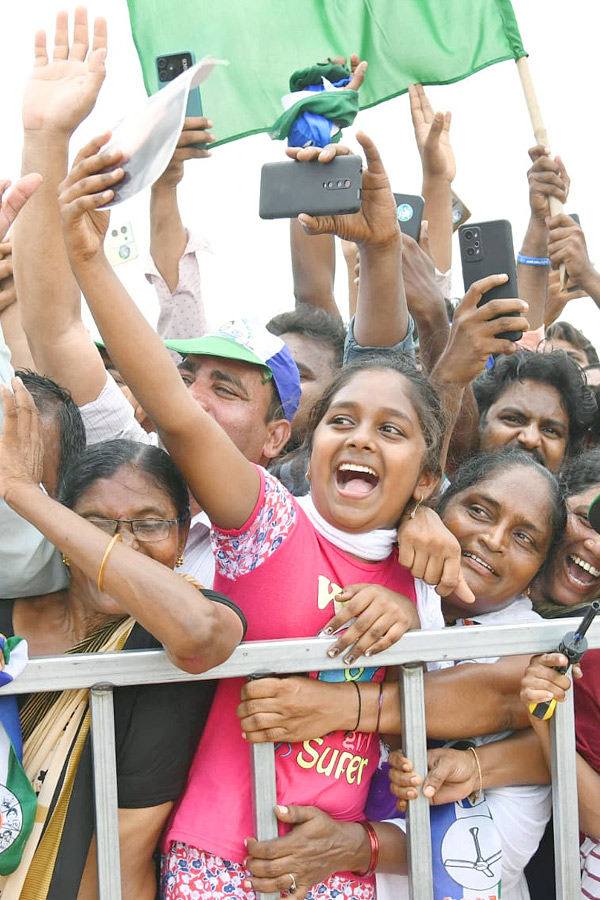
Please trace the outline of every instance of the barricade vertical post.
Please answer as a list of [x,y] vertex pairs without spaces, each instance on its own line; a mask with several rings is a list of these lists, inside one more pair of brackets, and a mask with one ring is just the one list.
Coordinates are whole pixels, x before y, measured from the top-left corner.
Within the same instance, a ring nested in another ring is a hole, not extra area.
[[[254,834],[258,840],[270,840],[278,836],[278,821],[275,814],[274,808],[277,802],[274,747],[273,743],[251,744],[251,767],[252,799]],[[281,891],[269,893],[258,893],[259,900],[280,900]]]
[[95,684],[90,691],[91,722],[94,780],[98,880],[98,892],[99,900],[121,900],[121,884],[117,786],[113,688],[111,684]]
[[579,835],[575,746],[575,729],[573,699],[573,690],[567,692],[565,702],[557,705],[551,724],[552,797],[555,853],[556,895],[557,900],[570,900],[581,895],[581,883],[579,857]]
[[[415,771],[425,777],[427,773],[427,756],[424,693],[423,664],[418,663],[401,666],[399,675],[401,704],[403,745],[405,755],[413,762]],[[407,814],[407,854],[410,878],[410,900],[433,900],[433,882],[431,858],[431,842],[429,800],[420,794],[418,798],[409,802]]]

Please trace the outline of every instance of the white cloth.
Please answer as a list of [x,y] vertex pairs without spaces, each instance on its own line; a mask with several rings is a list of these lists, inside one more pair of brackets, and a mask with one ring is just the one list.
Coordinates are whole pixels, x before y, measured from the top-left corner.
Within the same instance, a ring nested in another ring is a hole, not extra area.
[[[63,589],[68,584],[68,575],[58,551],[37,529],[7,506],[0,498],[0,599],[9,599],[38,595]],[[4,340],[2,330],[0,325],[0,380],[8,384],[14,373],[10,360],[10,352]],[[0,430],[2,425],[2,410],[0,406]]]
[[201,512],[192,518],[190,529],[184,552],[184,562],[178,571],[191,575],[205,588],[212,589],[215,575],[215,562],[210,539],[210,522],[206,513]]
[[297,503],[303,510],[316,530],[331,543],[338,548],[368,561],[378,561],[386,559],[390,554],[397,538],[397,529],[379,529],[364,533],[352,533],[340,530],[325,520],[317,510],[310,494],[304,496],[296,498]]
[[200,257],[202,256],[203,270],[207,261],[212,260],[212,252],[208,240],[186,230],[187,243],[178,265],[178,284],[172,293],[150,256],[145,269],[145,277],[153,286],[156,292],[160,308],[156,331],[164,339],[183,339],[200,337],[213,330],[207,319],[203,300],[200,270]]
[[587,835],[580,848],[582,879],[581,883],[582,889],[582,896],[585,898],[593,898],[593,900],[599,900],[600,896],[600,842],[594,840]]
[[[529,900],[529,893],[524,874],[524,868],[539,845],[551,812],[551,789],[549,785],[521,785],[485,790],[485,797],[501,839],[502,849],[502,900]],[[480,615],[474,614],[471,618],[482,625],[512,624],[539,621],[541,617],[534,612],[528,598],[521,595],[503,609]],[[403,875],[377,874],[377,900],[409,900],[408,878]],[[510,732],[475,738],[476,746],[507,737]],[[387,820],[405,832],[406,823],[404,819]],[[497,657],[468,661],[482,663],[492,663],[498,661]],[[457,886],[457,891],[466,897],[461,888]]]
[[107,372],[107,380],[102,390],[96,399],[84,405],[79,408],[84,423],[88,445],[111,439],[128,439],[147,444],[158,445],[158,435],[154,433],[147,433],[136,420],[133,408],[111,375]]

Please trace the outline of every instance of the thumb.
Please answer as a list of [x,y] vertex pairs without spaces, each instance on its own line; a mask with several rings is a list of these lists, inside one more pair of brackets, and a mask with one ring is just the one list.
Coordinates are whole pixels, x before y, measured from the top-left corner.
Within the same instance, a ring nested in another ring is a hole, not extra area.
[[475,602],[475,596],[461,573],[454,591],[455,596],[464,602],[470,604]]
[[275,809],[276,815],[279,821],[294,825],[309,821],[314,815],[314,807],[307,806],[291,805],[285,806],[276,804]]

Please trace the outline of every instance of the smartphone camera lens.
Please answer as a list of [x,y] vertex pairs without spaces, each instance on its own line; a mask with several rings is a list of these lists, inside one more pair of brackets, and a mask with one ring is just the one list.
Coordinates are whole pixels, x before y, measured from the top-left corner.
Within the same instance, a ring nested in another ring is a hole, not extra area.
[[158,59],[158,67],[159,69],[163,69],[165,68],[167,64],[167,60],[163,57],[162,57]]
[[122,234],[126,234],[127,232],[127,228],[126,226],[122,226],[120,230]]
[[164,70],[159,72],[159,80],[162,82],[168,81],[169,77],[166,71],[165,72]]
[[333,181],[329,181],[327,184],[327,187],[331,189],[334,187],[334,183]]
[[468,247],[466,251],[466,255],[471,257],[475,254],[475,250],[471,247]]
[[474,241],[474,247],[478,248],[480,246],[480,242],[477,240],[478,241]]
[[337,186],[338,188],[342,188],[343,186],[343,182],[340,180],[337,181]]
[[471,240],[473,237],[473,232],[470,230],[468,230],[464,232],[464,236],[466,240]]
[[111,233],[112,237],[116,237],[118,236],[118,232],[116,229],[112,229]]
[[345,179],[344,183],[344,187],[347,188],[351,187],[351,183],[350,179]]

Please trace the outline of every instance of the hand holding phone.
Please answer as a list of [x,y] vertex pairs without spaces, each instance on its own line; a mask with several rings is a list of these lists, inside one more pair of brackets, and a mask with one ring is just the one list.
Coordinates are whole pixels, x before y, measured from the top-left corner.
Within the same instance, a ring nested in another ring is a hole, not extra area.
[[[511,225],[507,220],[496,220],[488,222],[477,223],[459,228],[459,241],[465,292],[476,281],[491,275],[506,274],[508,279],[485,293],[478,305],[483,305],[494,299],[506,299],[518,297],[518,286]],[[497,338],[518,341],[522,336],[522,331],[506,331],[496,335]]]
[[[192,50],[155,57],[159,90],[163,88],[177,77],[196,63],[195,55]],[[192,117],[196,118],[203,117],[203,112],[199,88],[194,88],[189,91],[186,109],[186,118]],[[206,142],[199,142],[191,145],[200,150],[206,150]]]
[[416,241],[419,242],[421,224],[424,207],[424,200],[421,196],[417,195],[402,194],[394,192],[393,196],[396,203],[398,224],[403,234],[408,235]]

